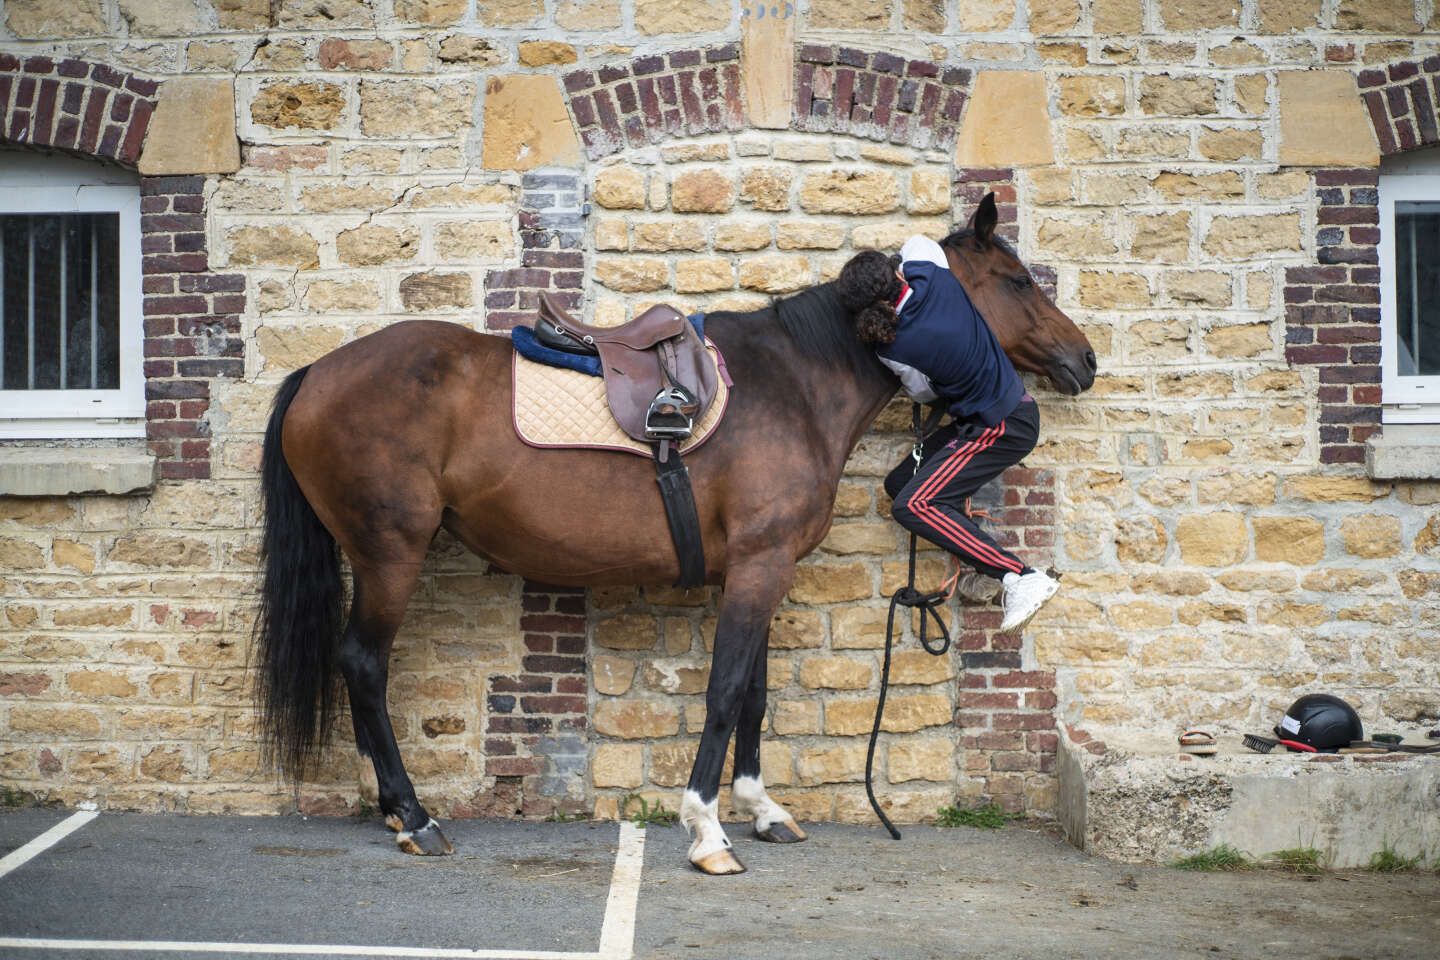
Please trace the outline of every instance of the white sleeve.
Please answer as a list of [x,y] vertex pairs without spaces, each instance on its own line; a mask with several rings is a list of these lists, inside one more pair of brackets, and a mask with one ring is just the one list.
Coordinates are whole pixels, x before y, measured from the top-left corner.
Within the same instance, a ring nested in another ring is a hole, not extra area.
[[910,262],[914,261],[929,262],[948,270],[949,265],[943,250],[937,242],[921,235],[914,235],[905,242],[901,249],[900,254],[902,262]]
[[939,398],[930,379],[920,371],[908,365],[880,356],[880,361],[899,377],[906,392],[913,400],[920,402],[930,402]]

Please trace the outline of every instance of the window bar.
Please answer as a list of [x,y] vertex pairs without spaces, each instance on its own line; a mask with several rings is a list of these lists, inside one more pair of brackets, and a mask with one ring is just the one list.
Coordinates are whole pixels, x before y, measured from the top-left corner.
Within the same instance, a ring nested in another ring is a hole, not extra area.
[[98,327],[97,294],[98,282],[97,232],[95,220],[91,218],[86,220],[90,238],[90,341],[91,345],[90,370],[90,389],[98,389]]
[[34,288],[35,284],[34,259],[34,216],[26,216],[27,246],[28,250],[27,271],[27,389],[35,389],[35,355],[34,332],[35,317]]
[[1421,346],[1419,341],[1420,331],[1419,296],[1420,279],[1417,270],[1415,226],[1416,216],[1411,216],[1408,223],[1409,231],[1411,295],[1411,350],[1413,358],[1413,374],[1419,375],[1421,371]]
[[62,390],[68,388],[68,358],[67,343],[68,321],[68,286],[67,267],[69,223],[66,218],[61,218],[60,224],[59,291],[59,362],[60,386]]

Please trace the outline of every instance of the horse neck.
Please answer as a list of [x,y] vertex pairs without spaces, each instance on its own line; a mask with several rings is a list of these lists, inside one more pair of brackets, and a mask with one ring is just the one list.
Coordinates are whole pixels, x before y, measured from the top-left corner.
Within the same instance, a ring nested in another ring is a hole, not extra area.
[[[803,408],[811,426],[810,442],[822,452],[827,472],[833,473],[837,481],[852,451],[897,390],[900,382],[879,360],[871,348],[855,341],[855,363],[807,350],[788,333],[774,329],[780,324],[776,310],[771,309],[744,316],[751,342],[773,356],[773,366],[781,373],[776,382],[788,382],[786,402]],[[849,315],[835,315],[833,323],[849,325]]]

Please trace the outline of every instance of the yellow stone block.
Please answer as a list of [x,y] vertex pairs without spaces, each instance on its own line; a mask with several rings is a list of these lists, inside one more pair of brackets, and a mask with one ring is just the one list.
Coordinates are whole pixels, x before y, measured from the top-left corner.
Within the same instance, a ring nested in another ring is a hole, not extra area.
[[774,732],[780,736],[819,734],[821,730],[820,712],[821,706],[818,701],[783,700],[775,704],[773,724]]
[[1318,562],[1323,559],[1325,551],[1324,528],[1320,522],[1308,517],[1256,517],[1251,521],[1255,532],[1255,548],[1257,561],[1284,562],[1307,566]]
[[801,207],[808,213],[868,215],[886,213],[896,210],[900,202],[899,184],[894,174],[887,171],[863,170],[825,170],[807,175],[801,185],[799,197]]
[[575,63],[578,58],[574,47],[570,44],[551,40],[521,42],[519,46],[519,59],[522,64],[529,66],[561,65]]
[[594,186],[594,199],[599,206],[609,209],[643,209],[646,196],[646,180],[644,171],[633,167],[616,165],[603,168],[596,174]]
[[1364,558],[1381,558],[1394,556],[1401,551],[1401,525],[1398,517],[1386,514],[1364,514],[1345,517],[1342,521],[1340,531],[1345,550],[1352,555]]
[[977,74],[957,139],[954,161],[958,167],[1021,167],[1049,165],[1054,162],[1047,97],[1044,75],[1036,71],[1010,71],[988,70]]
[[671,207],[676,213],[726,213],[733,207],[735,199],[735,184],[727,174],[717,169],[686,170],[676,175],[671,186]]
[[741,259],[739,281],[742,288],[773,294],[793,293],[811,285],[813,276],[809,259],[799,256],[764,256]]
[[917,780],[948,782],[954,779],[954,743],[948,739],[928,738],[924,739],[894,742],[887,752],[887,778],[891,784]]
[[1183,562],[1204,566],[1226,566],[1240,562],[1248,552],[1249,538],[1243,518],[1240,514],[1231,512],[1217,512],[1205,514],[1191,514],[1183,516],[1177,522],[1175,535]]
[[659,630],[655,618],[648,614],[624,614],[599,621],[595,626],[594,637],[597,645],[611,649],[626,650],[654,650],[659,636]]
[[145,175],[180,175],[236,172],[241,164],[235,121],[235,98],[233,80],[180,76],[170,78],[161,87],[155,112],[151,119],[138,168]]
[[1280,137],[1278,158],[1281,165],[1370,167],[1379,164],[1379,149],[1373,127],[1353,76],[1348,70],[1330,70],[1284,71],[1279,74],[1279,95]]
[[636,744],[623,744],[605,743],[597,746],[590,767],[593,787],[635,788],[644,783],[643,770],[643,746]]
[[1389,491],[1389,484],[1376,483],[1363,477],[1329,476],[1300,476],[1287,478],[1284,485],[1285,496],[1305,500],[1323,502],[1368,502],[1385,497]]
[[579,144],[557,81],[549,75],[492,76],[487,82],[482,133],[482,165],[488,169],[530,170],[541,165],[575,166],[580,162]]
[[632,686],[636,663],[619,657],[598,655],[592,658],[591,664],[594,688],[603,695],[619,696],[625,694]]
[[871,663],[846,657],[826,657],[812,656],[804,659],[800,666],[800,683],[809,689],[839,689],[846,690],[865,689],[870,686],[873,672]]
[[[881,731],[896,733],[910,733],[927,727],[950,724],[953,708],[949,697],[942,694],[892,695],[887,698]],[[825,703],[825,733],[832,736],[851,736],[869,732],[872,727],[877,700],[873,697],[859,700],[832,700]]]
[[679,729],[679,713],[677,707],[667,702],[643,701],[603,700],[596,704],[593,715],[596,730],[603,735],[628,739],[641,739],[674,735]]

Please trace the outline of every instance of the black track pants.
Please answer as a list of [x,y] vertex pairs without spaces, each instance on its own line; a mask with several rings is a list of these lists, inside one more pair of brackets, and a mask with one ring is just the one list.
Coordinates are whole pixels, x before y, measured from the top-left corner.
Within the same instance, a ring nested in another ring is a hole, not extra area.
[[1023,458],[1035,447],[1038,438],[1039,418],[1037,404],[1027,396],[1003,422],[987,429],[983,424],[963,422],[948,423],[924,443],[920,468],[912,472],[914,461],[909,456],[886,477],[885,490],[893,498],[892,515],[903,527],[952,552],[984,574],[997,578],[1023,569],[1024,564],[963,513],[964,501],[990,480]]

